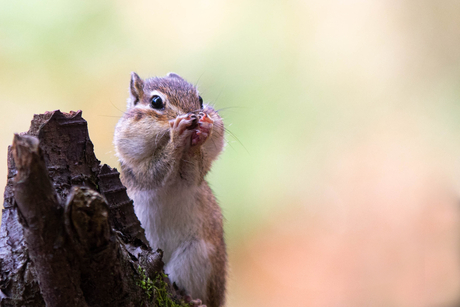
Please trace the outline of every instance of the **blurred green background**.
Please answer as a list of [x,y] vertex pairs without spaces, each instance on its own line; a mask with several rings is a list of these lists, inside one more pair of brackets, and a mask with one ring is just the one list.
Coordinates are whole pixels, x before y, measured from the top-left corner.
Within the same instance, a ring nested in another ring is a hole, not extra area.
[[111,141],[115,124],[125,107],[131,70],[145,77],[175,72],[197,85],[204,99],[219,108],[228,130],[226,149],[208,177],[224,211],[231,268],[227,306],[454,306],[460,299],[460,216],[459,212],[460,170],[460,2],[456,0],[368,0],[226,1],[222,0],[180,1],[47,1],[29,0],[25,1],[0,1],[0,170],[0,184],[4,186],[6,179],[6,153],[14,132],[27,131],[33,114],[51,110],[83,110],[98,159],[112,166],[118,166]]

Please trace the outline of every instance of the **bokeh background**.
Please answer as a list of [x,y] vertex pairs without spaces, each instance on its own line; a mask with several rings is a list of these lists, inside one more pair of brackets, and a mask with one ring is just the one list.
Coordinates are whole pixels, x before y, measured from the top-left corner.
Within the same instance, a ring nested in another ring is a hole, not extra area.
[[226,231],[231,267],[227,306],[383,306],[455,306],[460,302],[460,2],[456,0],[293,0],[107,1],[50,1],[46,0],[2,1],[0,7],[0,184],[4,186],[6,179],[6,153],[14,132],[27,131],[33,114],[56,109],[64,111],[83,109],[97,156],[102,162],[117,166],[111,141],[115,124],[125,108],[131,70],[145,77],[176,72],[198,86],[205,100],[220,109],[228,129],[226,149],[208,177],[226,215]]

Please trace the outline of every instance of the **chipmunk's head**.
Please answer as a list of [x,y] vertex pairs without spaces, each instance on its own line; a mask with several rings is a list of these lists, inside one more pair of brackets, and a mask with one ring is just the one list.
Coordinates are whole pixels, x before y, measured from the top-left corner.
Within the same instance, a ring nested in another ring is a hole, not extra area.
[[[114,144],[121,163],[128,164],[133,167],[141,162],[151,159],[158,155],[169,140],[172,121],[179,116],[187,114],[194,115],[198,122],[203,114],[213,122],[213,132],[203,147],[209,157],[215,159],[223,147],[223,123],[221,118],[211,106],[205,104],[196,87],[174,73],[170,73],[165,77],[155,77],[143,80],[133,71],[129,88],[130,94],[127,105],[127,109],[123,116],[118,123],[115,130]],[[213,146],[205,146],[207,143],[213,143]],[[192,139],[189,146],[193,146]]]
[[169,116],[174,118],[179,114],[183,113],[194,112],[203,108],[203,100],[195,86],[194,86],[175,73],[170,73],[165,77],[155,77],[143,80],[135,73],[133,72],[131,76],[130,89],[130,96],[128,99],[128,109],[138,106],[141,107],[147,107],[160,115]]

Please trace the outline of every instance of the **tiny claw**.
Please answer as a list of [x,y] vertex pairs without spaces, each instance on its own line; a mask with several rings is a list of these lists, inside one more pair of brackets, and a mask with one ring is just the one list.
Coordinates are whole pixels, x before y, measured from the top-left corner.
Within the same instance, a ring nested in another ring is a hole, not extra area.
[[189,130],[192,130],[196,128],[198,126],[199,118],[198,119],[197,115],[193,114],[189,114],[189,119],[193,121],[192,122],[190,126],[186,128]]
[[187,295],[186,297],[185,295],[185,302],[189,304],[193,307],[206,307],[206,305],[204,305],[200,299],[192,299],[191,296]]

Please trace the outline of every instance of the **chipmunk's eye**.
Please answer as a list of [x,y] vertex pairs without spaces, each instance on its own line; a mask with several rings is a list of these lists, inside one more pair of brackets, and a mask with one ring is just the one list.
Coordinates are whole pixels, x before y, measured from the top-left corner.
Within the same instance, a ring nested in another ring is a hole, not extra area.
[[157,95],[154,95],[151,99],[151,107],[155,109],[163,109],[164,107],[163,101],[161,97]]
[[199,100],[201,109],[203,108],[203,100],[201,96],[199,96]]

